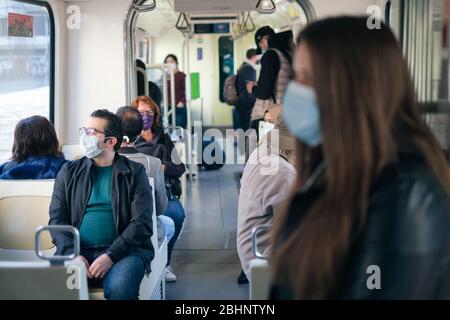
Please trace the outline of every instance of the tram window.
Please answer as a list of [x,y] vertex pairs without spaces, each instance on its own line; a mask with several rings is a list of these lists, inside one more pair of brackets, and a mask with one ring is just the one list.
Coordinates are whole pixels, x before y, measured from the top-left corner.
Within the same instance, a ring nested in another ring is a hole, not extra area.
[[13,134],[15,126],[19,120],[34,115],[44,116],[53,121],[53,84],[54,38],[54,22],[52,12],[48,4],[37,1],[0,0],[0,163],[10,158],[13,141]]

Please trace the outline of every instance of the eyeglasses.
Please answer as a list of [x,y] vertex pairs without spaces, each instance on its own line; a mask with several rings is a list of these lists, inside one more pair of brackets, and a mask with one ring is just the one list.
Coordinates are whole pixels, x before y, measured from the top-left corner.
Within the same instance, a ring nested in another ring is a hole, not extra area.
[[98,130],[94,128],[88,127],[90,128],[82,127],[80,128],[79,129],[79,134],[80,136],[84,134],[89,135],[89,136],[93,135],[97,132],[98,133],[105,134],[105,132]]

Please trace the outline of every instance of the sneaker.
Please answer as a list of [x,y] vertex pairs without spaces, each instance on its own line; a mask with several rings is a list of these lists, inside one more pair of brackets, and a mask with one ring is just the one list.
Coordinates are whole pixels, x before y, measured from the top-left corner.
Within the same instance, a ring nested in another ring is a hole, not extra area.
[[165,281],[168,282],[175,282],[177,279],[176,275],[174,274],[173,269],[169,266],[167,266],[165,270],[166,274],[165,275]]
[[242,270],[239,276],[237,281],[238,283],[239,284],[245,284],[249,283],[249,282],[244,272]]

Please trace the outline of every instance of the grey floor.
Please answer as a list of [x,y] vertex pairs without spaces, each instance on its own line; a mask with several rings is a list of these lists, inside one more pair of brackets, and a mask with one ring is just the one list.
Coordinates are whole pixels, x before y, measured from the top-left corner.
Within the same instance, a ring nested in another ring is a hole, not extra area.
[[184,229],[175,247],[171,264],[178,279],[176,283],[166,283],[166,299],[173,300],[191,299],[196,300],[225,300],[236,299],[243,300],[248,299],[248,285],[237,285],[237,278],[241,270],[236,248],[236,232],[239,178],[239,174],[244,170],[242,165],[225,165],[221,170],[205,172],[200,171],[195,181],[188,181],[187,191],[186,218]]

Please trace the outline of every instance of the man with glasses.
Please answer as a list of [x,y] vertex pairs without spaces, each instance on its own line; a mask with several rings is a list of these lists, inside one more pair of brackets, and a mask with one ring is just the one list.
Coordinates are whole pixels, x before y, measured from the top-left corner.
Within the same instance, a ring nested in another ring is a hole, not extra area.
[[[150,264],[154,256],[154,249],[150,239],[153,233],[152,226],[152,193],[144,167],[140,164],[131,161],[117,153],[123,140],[123,132],[121,119],[107,110],[96,110],[89,118],[84,127],[80,128],[80,146],[85,152],[85,157],[64,165],[56,179],[50,207],[50,218],[49,225],[71,225],[79,230],[80,236],[81,251],[77,259],[86,265],[90,285],[103,285],[105,298],[109,300],[119,300],[138,299],[140,285],[145,273],[150,273]],[[56,255],[68,255],[73,253],[73,238],[65,233],[53,233],[52,238],[57,248]]]

